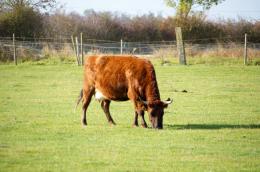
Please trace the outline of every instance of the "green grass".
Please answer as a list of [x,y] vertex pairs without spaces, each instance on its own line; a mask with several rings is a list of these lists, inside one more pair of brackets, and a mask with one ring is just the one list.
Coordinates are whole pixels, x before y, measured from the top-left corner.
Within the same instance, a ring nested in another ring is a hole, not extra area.
[[[80,109],[73,113],[76,98],[82,85],[82,68],[72,64],[44,65],[22,64],[18,66],[8,65],[0,65],[0,171],[17,171],[21,172],[50,171],[260,171],[260,70],[259,66],[221,65],[162,66],[155,62],[155,66],[162,99],[169,97],[174,98],[174,103],[166,110],[164,121],[164,130],[160,131],[151,129],[135,128],[130,127],[133,121],[133,105],[129,102],[112,102],[111,107],[112,116],[118,125],[114,127],[109,126],[98,102],[93,99],[88,110],[88,126],[83,129],[80,123],[81,114]],[[187,94],[181,91],[188,90]]]

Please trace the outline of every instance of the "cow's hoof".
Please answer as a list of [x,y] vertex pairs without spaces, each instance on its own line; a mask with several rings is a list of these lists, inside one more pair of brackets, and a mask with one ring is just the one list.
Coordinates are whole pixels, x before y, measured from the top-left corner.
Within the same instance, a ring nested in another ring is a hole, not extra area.
[[87,126],[87,122],[86,121],[82,121],[82,127],[86,127]]
[[148,127],[147,124],[142,124],[140,125],[144,128],[147,128]]
[[115,126],[117,124],[113,121],[109,121],[109,125],[111,126]]
[[139,127],[138,124],[132,124],[133,129],[134,128]]

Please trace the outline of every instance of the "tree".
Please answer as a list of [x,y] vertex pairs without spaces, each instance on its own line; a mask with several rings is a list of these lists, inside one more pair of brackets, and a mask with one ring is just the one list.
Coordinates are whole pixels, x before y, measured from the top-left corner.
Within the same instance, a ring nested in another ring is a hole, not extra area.
[[56,1],[54,0],[0,0],[0,35],[3,36],[9,36],[13,34],[11,33],[15,33],[17,36],[26,37],[39,37],[42,33],[42,26],[43,26],[41,10],[46,10],[49,8],[54,7]]
[[1,12],[3,9],[12,10],[19,7],[32,7],[34,9],[38,9],[36,10],[42,9],[46,10],[55,6],[56,4],[56,0],[0,0],[0,4]]
[[191,11],[193,7],[197,5],[202,7],[204,11],[205,10],[210,9],[213,5],[217,5],[223,1],[225,0],[164,0],[164,1],[166,4],[168,6],[176,9],[176,14],[177,18],[187,18],[187,17]]
[[23,7],[10,11],[0,14],[0,36],[11,36],[14,32],[16,36],[21,37],[39,37],[42,33],[43,24],[42,21],[42,16],[39,12],[35,11],[30,7]]

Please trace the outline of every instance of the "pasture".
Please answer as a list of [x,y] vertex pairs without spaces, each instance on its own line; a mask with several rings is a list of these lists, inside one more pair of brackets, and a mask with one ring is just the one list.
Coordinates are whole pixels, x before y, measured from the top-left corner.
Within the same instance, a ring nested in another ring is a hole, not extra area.
[[[164,118],[164,130],[158,130],[138,128],[131,128],[134,116],[133,105],[129,102],[111,102],[111,113],[117,125],[113,127],[109,126],[105,116],[98,102],[93,99],[87,112],[88,126],[84,128],[80,124],[81,114],[80,107],[73,113],[75,102],[82,85],[82,68],[74,65],[76,64],[38,65],[25,63],[18,66],[8,65],[0,65],[0,171],[17,171],[21,172],[50,171],[260,171],[260,66],[224,65],[199,65],[181,66],[177,65],[161,66],[158,61],[154,61],[157,78],[162,99],[173,98],[174,102],[166,110]],[[150,124],[146,113],[146,121]]]

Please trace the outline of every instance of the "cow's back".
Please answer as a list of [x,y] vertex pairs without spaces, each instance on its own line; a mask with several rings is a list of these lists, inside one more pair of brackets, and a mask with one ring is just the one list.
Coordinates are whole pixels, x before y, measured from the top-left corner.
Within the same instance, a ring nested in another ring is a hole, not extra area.
[[136,94],[142,94],[145,86],[146,81],[147,70],[154,70],[151,64],[148,60],[135,57],[130,55],[119,56],[107,55],[94,56],[96,55],[92,56],[86,57],[85,61],[84,84],[88,84],[90,86],[95,87],[95,89],[101,92],[106,97],[111,100],[128,100],[128,90],[130,89]]

